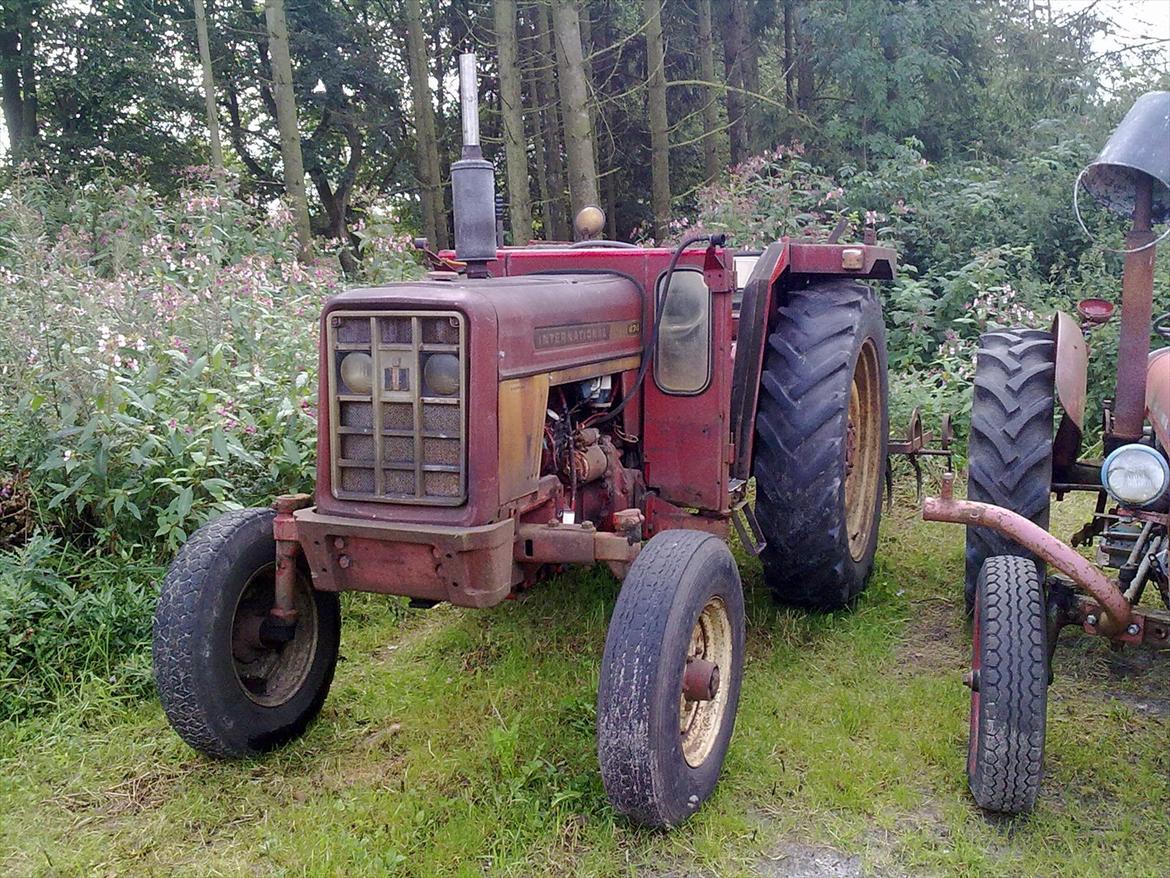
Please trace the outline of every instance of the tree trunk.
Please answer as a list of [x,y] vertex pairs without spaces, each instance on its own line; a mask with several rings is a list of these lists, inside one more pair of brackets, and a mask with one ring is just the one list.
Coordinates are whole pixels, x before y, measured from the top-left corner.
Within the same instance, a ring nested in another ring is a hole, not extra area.
[[21,4],[18,18],[20,30],[21,81],[23,96],[23,108],[22,129],[25,151],[32,152],[36,149],[39,131],[37,82],[35,73],[36,51],[36,35],[31,14],[30,4]]
[[19,3],[0,10],[0,64],[0,96],[9,143],[9,153],[14,163],[18,163],[36,150],[38,126],[38,109],[35,70],[36,39],[28,3]]
[[266,0],[265,9],[277,120],[286,191],[290,200],[302,259],[307,259],[310,254],[312,241],[305,182],[305,177],[293,84],[288,32],[283,0]]
[[726,90],[726,104],[729,128],[730,154],[732,164],[740,164],[747,156],[747,137],[744,104],[744,65],[746,61],[745,45],[746,39],[746,15],[743,0],[728,0],[724,5],[726,16],[724,24],[723,41]]
[[647,98],[651,148],[651,182],[655,237],[659,241],[663,240],[668,232],[671,215],[671,194],[669,174],[669,123],[666,100],[665,49],[662,25],[660,0],[645,0],[647,61]]
[[556,58],[552,46],[551,26],[546,5],[538,0],[535,6],[537,17],[536,27],[539,56],[536,60],[538,99],[541,110],[547,179],[549,192],[545,200],[546,236],[552,239],[564,239],[570,237],[564,211],[565,176],[556,80]]
[[194,8],[198,47],[202,72],[202,81],[204,94],[206,119],[208,128],[211,164],[218,177],[222,178],[224,170],[224,162],[220,136],[213,69],[211,60],[207,19],[204,0],[194,0]]
[[793,11],[792,6],[793,0],[784,0],[783,11],[784,57],[784,72],[786,107],[790,110],[795,110],[795,95],[794,88],[795,82],[793,38]]
[[558,75],[565,130],[565,146],[568,170],[571,209],[574,215],[584,206],[598,204],[597,178],[589,116],[587,75],[584,64],[576,0],[554,0],[552,13],[558,63]]
[[802,23],[799,10],[793,9],[793,27],[796,50],[796,106],[798,110],[806,113],[810,111],[814,92],[813,69],[812,61],[811,46]]
[[6,130],[8,135],[10,154],[15,161],[23,149],[23,95],[21,85],[19,57],[19,32],[5,20],[3,29],[0,29],[0,96],[2,100]]
[[442,250],[450,247],[439,164],[439,154],[431,92],[428,79],[427,50],[422,24],[420,0],[405,0],[408,56],[416,134],[417,164],[423,219],[424,234],[433,245]]
[[703,88],[702,99],[705,101],[702,114],[705,133],[703,139],[705,180],[709,183],[718,177],[720,171],[719,158],[719,119],[715,81],[715,62],[711,0],[699,0],[698,6],[699,18],[699,47],[700,77],[707,85]]
[[507,172],[507,186],[512,243],[516,245],[526,244],[532,235],[532,219],[529,186],[526,137],[524,127],[517,29],[517,13],[515,0],[496,0],[494,12],[499,72],[501,113]]

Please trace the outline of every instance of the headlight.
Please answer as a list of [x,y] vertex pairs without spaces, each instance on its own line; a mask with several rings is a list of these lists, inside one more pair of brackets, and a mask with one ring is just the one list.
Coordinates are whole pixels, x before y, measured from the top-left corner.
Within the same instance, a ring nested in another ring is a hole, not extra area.
[[423,368],[424,385],[429,392],[436,396],[449,396],[458,392],[460,384],[460,363],[458,358],[450,353],[433,354],[428,357]]
[[1170,481],[1170,467],[1162,456],[1153,448],[1138,444],[1128,444],[1115,449],[1105,460],[1101,474],[1103,486],[1113,498],[1124,505],[1138,507],[1149,505],[1163,496]]
[[373,361],[369,354],[361,352],[351,352],[342,359],[340,366],[340,376],[346,387],[352,393],[364,395],[368,395],[372,392],[373,382]]

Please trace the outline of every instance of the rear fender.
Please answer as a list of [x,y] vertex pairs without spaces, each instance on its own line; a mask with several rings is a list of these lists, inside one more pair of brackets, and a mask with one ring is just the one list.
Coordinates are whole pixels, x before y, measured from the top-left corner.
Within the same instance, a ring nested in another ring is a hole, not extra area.
[[1170,348],[1161,348],[1150,355],[1147,374],[1146,395],[1147,416],[1153,426],[1157,439],[1164,449],[1170,452]]
[[1057,399],[1063,413],[1053,448],[1054,468],[1058,469],[1075,463],[1078,456],[1083,435],[1087,388],[1088,348],[1078,323],[1069,315],[1063,312],[1057,312],[1054,318],[1052,330],[1056,341],[1055,386]]

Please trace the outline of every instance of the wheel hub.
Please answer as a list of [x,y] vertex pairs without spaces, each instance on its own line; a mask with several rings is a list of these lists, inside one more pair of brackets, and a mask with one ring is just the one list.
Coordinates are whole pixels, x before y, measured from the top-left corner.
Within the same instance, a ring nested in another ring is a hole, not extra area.
[[709,701],[715,698],[718,692],[720,680],[719,673],[719,666],[707,660],[693,656],[688,656],[683,681],[683,693],[686,700],[691,702],[698,701]]
[[294,592],[296,623],[272,615],[275,586],[275,563],[255,573],[241,593],[233,619],[231,648],[233,669],[238,683],[251,700],[264,707],[275,707],[286,702],[300,690],[311,668],[317,647],[317,624],[316,605],[311,588],[302,576],[298,575]]
[[694,624],[682,674],[679,696],[679,723],[682,752],[687,764],[694,768],[702,765],[710,754],[719,735],[727,708],[728,690],[721,686],[720,668],[733,668],[733,631],[726,605],[721,597],[712,597],[707,601]]

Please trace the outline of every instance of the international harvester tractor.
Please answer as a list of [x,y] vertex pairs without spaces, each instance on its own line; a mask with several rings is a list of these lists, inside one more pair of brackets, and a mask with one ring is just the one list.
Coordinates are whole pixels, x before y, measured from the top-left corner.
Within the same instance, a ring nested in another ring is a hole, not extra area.
[[[886,349],[881,308],[869,281],[893,277],[895,253],[880,246],[780,240],[753,254],[736,253],[719,234],[692,235],[671,249],[600,240],[501,247],[496,236],[493,166],[481,156],[473,55],[460,58],[464,148],[452,171],[455,253],[434,254],[428,279],[347,291],[327,301],[320,321],[318,466],[314,494],[279,496],[272,507],[229,512],[192,534],[166,574],[154,626],[154,675],[169,722],[190,746],[215,757],[241,757],[267,750],[298,736],[323,705],[339,651],[339,592],[366,591],[475,608],[492,607],[530,584],[550,565],[604,563],[622,582],[606,638],[597,703],[597,746],[604,786],[616,810],[649,825],[677,825],[709,798],[731,739],[744,661],[744,600],[737,566],[725,540],[734,526],[746,550],[761,555],[766,582],[779,601],[811,608],[843,608],[858,596],[870,575],[877,541],[887,449]],[[593,207],[577,217],[579,235],[600,233],[600,211]],[[755,476],[754,511],[747,484]]]
[[[1168,565],[1170,492],[1170,346],[1151,351],[1151,336],[1170,342],[1170,312],[1153,319],[1155,237],[1151,224],[1170,221],[1170,92],[1151,92],[1138,99],[1095,161],[1083,170],[1074,187],[1074,205],[1081,185],[1105,207],[1132,219],[1124,250],[1116,388],[1102,410],[1103,459],[1080,459],[1086,425],[1087,335],[1112,317],[1114,306],[1101,298],[1081,301],[1078,320],[1058,312],[1051,332],[1024,328],[990,332],[982,336],[977,358],[969,447],[968,500],[953,499],[951,475],[944,477],[942,496],[925,500],[925,519],[966,524],[966,602],[973,619],[973,652],[966,682],[971,691],[967,774],[976,803],[991,812],[1018,813],[1032,808],[1040,787],[1045,742],[1047,689],[1052,678],[1052,657],[1061,628],[1072,626],[1122,645],[1170,648],[1170,587]],[[1065,544],[1048,532],[1051,497],[1062,498],[1073,491],[1097,495],[1092,519]],[[1166,610],[1138,605],[1144,593],[1157,589]],[[1096,566],[1075,549],[1096,542]]]

